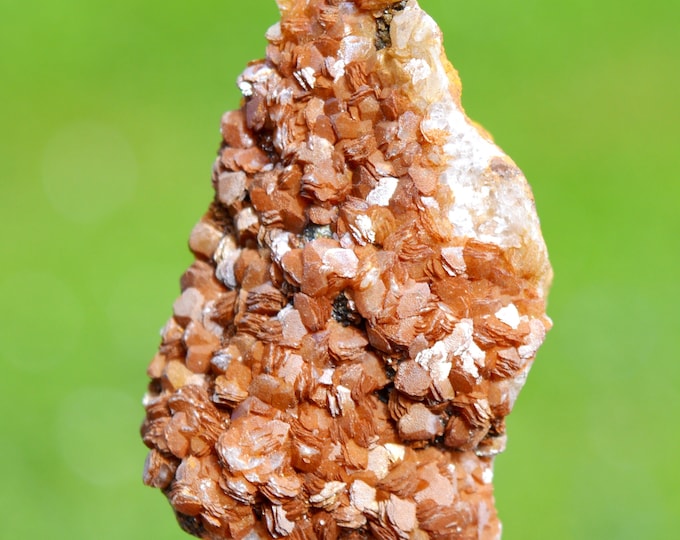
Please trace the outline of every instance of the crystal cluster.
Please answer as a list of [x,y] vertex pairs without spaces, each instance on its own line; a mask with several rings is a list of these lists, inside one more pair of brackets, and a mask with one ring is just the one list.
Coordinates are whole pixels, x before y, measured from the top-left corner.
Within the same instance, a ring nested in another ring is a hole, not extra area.
[[439,28],[414,0],[278,0],[282,19],[267,32],[267,59],[250,63],[237,82],[244,97],[242,108],[222,116],[222,146],[213,171],[214,200],[188,241],[196,259],[180,280],[182,292],[162,333],[162,345],[150,365],[143,438],[150,450],[144,472],[144,483],[164,490],[184,530],[205,539],[493,539],[501,536],[492,493],[493,459],[506,445],[504,417],[510,412],[551,321],[545,315],[545,297],[552,275],[529,187],[519,170],[461,110],[459,77],[444,55]]

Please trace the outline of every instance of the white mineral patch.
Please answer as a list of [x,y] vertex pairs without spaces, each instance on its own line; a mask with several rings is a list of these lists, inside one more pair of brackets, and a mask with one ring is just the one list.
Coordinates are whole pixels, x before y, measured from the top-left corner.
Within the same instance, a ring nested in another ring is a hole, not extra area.
[[383,479],[389,473],[390,457],[390,452],[383,446],[379,445],[368,451],[368,460],[367,469],[373,471],[378,479]]
[[[276,87],[275,91],[272,94],[278,104],[287,105],[293,103],[294,99],[294,93],[292,87],[286,87],[282,88]],[[278,141],[285,140],[282,135],[288,135],[288,126],[282,123],[279,127],[275,136],[275,141],[280,140]]]
[[338,385],[336,389],[338,406],[343,414],[347,413],[355,408],[355,404],[351,396],[351,390],[344,386]]
[[366,197],[366,201],[369,205],[388,206],[391,198],[394,194],[398,185],[398,179],[393,177],[385,177],[380,179],[377,185]]
[[300,84],[304,88],[310,89],[314,88],[316,82],[316,78],[314,70],[312,67],[306,67],[302,69],[295,72],[294,73],[295,78]]
[[479,377],[479,373],[473,359],[470,355],[465,355],[461,357],[463,362],[462,367],[464,371],[465,371],[477,379]]
[[302,356],[286,351],[286,360],[279,368],[276,375],[282,378],[291,384],[294,385],[300,374],[305,363]]
[[286,320],[286,317],[288,317],[288,314],[293,312],[296,309],[290,304],[286,306],[280,311],[276,314],[276,318],[282,323]]
[[331,385],[334,383],[333,382],[332,378],[335,370],[332,368],[327,368],[323,370],[322,374],[318,379],[319,383],[322,384],[327,385]]
[[326,62],[326,64],[329,74],[333,77],[336,82],[345,74],[345,68],[346,64],[342,59],[336,60],[330,56]]
[[[439,181],[449,187],[453,195],[453,204],[446,210],[456,236],[471,238],[505,248],[520,248],[533,251],[535,256],[520,264],[531,265],[535,272],[540,272],[541,287],[549,283],[551,274],[532,195],[525,179],[509,158],[484,134],[471,123],[454,97],[458,91],[449,78],[450,68],[443,53],[441,32],[431,17],[421,10],[416,1],[410,1],[403,11],[395,13],[391,26],[392,47],[389,54],[401,62],[401,68],[411,81],[413,102],[421,107],[426,114],[421,124],[421,131],[426,139],[436,144],[442,144],[445,155],[449,156],[448,164]],[[503,174],[491,170],[492,163],[501,170]]]
[[259,220],[257,215],[252,207],[247,207],[239,212],[236,217],[236,225],[237,229],[241,232],[246,230],[250,227],[259,223]]
[[281,506],[273,505],[272,510],[276,526],[276,531],[280,534],[284,536],[290,535],[293,531],[295,527],[295,523],[287,519],[285,510]]
[[499,320],[507,325],[513,329],[517,329],[521,321],[520,315],[517,308],[514,304],[510,303],[510,304],[502,308],[495,313],[495,315]]
[[361,281],[360,286],[363,289],[365,289],[376,284],[380,278],[381,273],[380,268],[375,266],[371,266],[368,271],[366,271]]
[[218,370],[222,372],[226,371],[233,358],[232,354],[227,351],[222,351],[217,354],[215,354],[211,360],[211,364]]
[[368,37],[351,35],[342,39],[340,46],[339,56],[347,66],[348,65],[353,62],[364,60],[375,51],[373,36]]
[[432,72],[427,62],[422,59],[412,59],[405,65],[404,69],[411,75],[411,80],[414,84],[422,80],[426,79],[430,76]]
[[240,80],[237,82],[239,89],[244,97],[248,97],[252,96],[253,92],[253,87],[251,83],[246,81]]
[[334,461],[341,457],[342,453],[342,448],[340,444],[338,443],[333,443],[331,446],[331,450],[328,455],[328,459],[331,461]]
[[375,232],[373,229],[373,223],[370,217],[366,215],[358,215],[355,220],[355,224],[354,226],[350,224],[350,228],[354,234],[357,241],[365,243],[375,243]]
[[357,275],[359,264],[359,260],[352,249],[336,248],[330,248],[324,252],[322,260],[323,264],[322,271],[330,271],[340,277],[353,278]]
[[277,319],[281,322],[283,341],[289,346],[298,346],[305,331],[299,311],[295,309],[290,305],[286,305],[277,315]]
[[325,484],[322,490],[318,494],[310,496],[309,500],[311,504],[327,504],[332,501],[334,501],[337,496],[344,491],[346,487],[346,483],[337,481],[330,481]]
[[377,515],[379,511],[379,506],[377,500],[376,501],[377,490],[361,480],[355,480],[350,487],[350,498],[352,505],[356,507],[359,511]]
[[312,457],[318,454],[319,450],[313,447],[307,445],[301,444],[300,443],[297,447],[299,454],[303,457]]
[[278,21],[270,27],[266,32],[265,36],[268,41],[278,41],[283,39],[283,34],[282,36],[280,21]]
[[258,86],[266,89],[267,85],[272,83],[280,78],[274,69],[261,62],[259,62],[248,66],[238,78],[238,85],[245,97],[252,95],[254,87]]
[[507,399],[507,401],[510,407],[513,407],[517,399],[519,394],[525,383],[532,364],[529,364],[513,378],[503,382],[499,385],[507,385],[503,394]]
[[439,210],[440,208],[439,204],[435,198],[433,197],[421,197],[422,202],[425,207],[434,209]]
[[[356,244],[353,240],[351,234],[347,232],[340,236],[339,238],[340,246],[345,249],[353,249],[353,248]],[[329,234],[332,236],[332,233]]]
[[447,506],[452,504],[456,496],[456,492],[450,479],[441,474],[438,467],[434,462],[426,465],[422,470],[424,475],[428,482],[427,487],[416,492],[415,497],[416,502],[421,503],[428,500],[436,501],[438,505]]
[[478,366],[484,366],[485,354],[474,341],[473,337],[474,331],[473,321],[470,319],[463,319],[455,326],[451,335],[446,338],[448,344],[453,355],[461,359],[462,363],[462,369],[467,372],[475,378],[479,377]]
[[391,443],[384,444],[386,449],[389,453],[392,464],[397,462],[404,460],[406,448],[403,445]]
[[309,156],[311,160],[320,162],[332,160],[334,149],[334,147],[326,138],[315,135],[310,135],[307,140],[307,146],[311,153]]
[[441,381],[448,378],[452,366],[452,362],[448,358],[450,352],[445,341],[440,341],[435,343],[432,347],[424,350],[417,354],[415,361],[424,369],[430,373],[433,381]]
[[327,395],[328,406],[330,414],[334,417],[336,417],[341,413],[338,403],[337,397],[329,392]]
[[214,260],[217,264],[216,275],[225,285],[233,289],[237,286],[236,278],[234,272],[234,266],[236,261],[240,255],[241,250],[236,247],[235,239],[230,235],[226,235],[220,242],[214,254]]
[[467,269],[464,257],[464,250],[462,246],[454,246],[448,247],[442,249],[443,266],[445,270],[449,275],[454,276],[465,274]]
[[290,241],[292,238],[292,234],[288,232],[278,229],[273,229],[270,234],[270,247],[275,261],[280,262],[283,256],[291,250]]
[[520,357],[525,360],[529,359],[534,357],[538,349],[545,339],[546,329],[543,323],[539,320],[532,318],[529,323],[530,327],[530,333],[525,344],[519,347],[518,350]]

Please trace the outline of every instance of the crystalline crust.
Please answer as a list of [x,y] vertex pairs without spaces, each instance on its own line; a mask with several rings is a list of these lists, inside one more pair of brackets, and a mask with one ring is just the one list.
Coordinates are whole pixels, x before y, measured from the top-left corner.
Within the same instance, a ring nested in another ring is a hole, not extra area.
[[496,539],[501,531],[492,496],[493,458],[506,447],[505,423],[551,322],[544,309],[552,274],[530,190],[520,170],[461,109],[459,76],[444,55],[439,28],[414,0],[278,0],[282,20],[267,31],[267,59],[250,63],[238,80],[244,105],[222,116],[222,144],[213,172],[215,200],[191,234],[189,245],[197,259],[181,278],[182,291],[150,367],[142,436],[150,451],[144,470],[144,483],[164,490],[184,531],[205,539]]

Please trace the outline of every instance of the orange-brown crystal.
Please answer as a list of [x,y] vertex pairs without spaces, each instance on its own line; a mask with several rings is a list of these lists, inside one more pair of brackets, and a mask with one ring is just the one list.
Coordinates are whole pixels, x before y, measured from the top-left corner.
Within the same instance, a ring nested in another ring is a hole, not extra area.
[[[468,230],[455,220],[465,192],[444,175],[456,162],[455,129],[425,129],[433,114],[428,96],[413,93],[422,64],[409,71],[394,27],[405,12],[421,13],[415,1],[280,0],[282,21],[268,32],[267,59],[250,63],[238,81],[244,96],[243,106],[222,116],[222,145],[213,170],[214,201],[190,235],[190,248],[197,259],[181,278],[182,293],[163,332],[161,348],[150,365],[143,438],[150,451],[144,471],[145,484],[164,490],[184,530],[206,539],[494,539],[500,535],[491,484],[493,457],[505,448],[505,416],[510,412],[550,321],[543,313],[550,272],[539,232],[514,232],[512,219],[481,210]],[[514,181],[534,208],[522,176],[510,160],[500,154],[477,174],[491,198]],[[451,103],[459,105],[460,86],[452,67],[444,62]],[[505,223],[496,237],[486,232],[494,221]],[[442,54],[435,39],[432,56],[435,67]]]

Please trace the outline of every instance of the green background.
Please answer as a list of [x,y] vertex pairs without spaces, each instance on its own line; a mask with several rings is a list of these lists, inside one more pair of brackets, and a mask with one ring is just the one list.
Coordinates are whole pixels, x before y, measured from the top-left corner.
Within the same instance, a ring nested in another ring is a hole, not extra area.
[[[84,1],[0,0],[0,406],[0,538],[138,539],[184,539],[162,494],[140,484],[145,450],[138,437],[146,367],[158,343],[158,330],[170,315],[181,272],[190,262],[185,239],[211,200],[210,169],[219,141],[220,113],[239,104],[235,78],[249,60],[264,55],[264,30],[278,18],[274,0],[175,2],[152,0]],[[444,30],[450,58],[462,74],[465,107],[521,166],[532,184],[556,276],[548,310],[555,323],[509,423],[510,445],[496,466],[497,503],[505,526],[504,540],[619,539],[673,539],[680,527],[679,335],[679,209],[680,42],[677,37],[680,3],[667,1],[537,2],[421,0]]]

